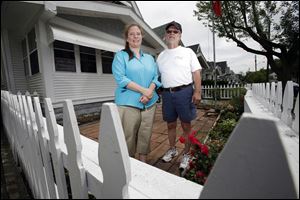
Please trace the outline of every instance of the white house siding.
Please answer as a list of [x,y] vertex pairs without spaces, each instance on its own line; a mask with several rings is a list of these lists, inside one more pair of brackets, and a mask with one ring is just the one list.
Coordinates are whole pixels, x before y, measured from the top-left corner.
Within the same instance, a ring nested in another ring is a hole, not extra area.
[[85,100],[90,99],[94,99],[94,103],[102,99],[107,100],[109,99],[112,100],[114,99],[114,91],[116,87],[114,80],[112,75],[106,74],[105,75],[85,73],[62,73],[56,72],[54,76],[54,85],[55,103],[60,102],[66,99],[70,99],[75,100],[76,105],[76,101],[84,103]]
[[28,78],[28,89],[30,93],[37,92],[39,97],[42,98],[46,97],[45,94],[45,90],[43,81],[42,77],[43,78],[41,74],[39,73],[37,74],[36,74]]
[[23,61],[22,49],[21,44],[21,40],[22,38],[13,37],[13,33],[9,32],[8,34],[9,40],[9,44],[11,56],[11,60],[12,66],[8,66],[8,67],[12,67],[13,75],[15,83],[15,93],[19,91],[23,93],[28,90],[28,88],[25,76]]
[[4,67],[3,60],[1,57],[1,90],[8,90],[8,86],[5,73],[6,73]]

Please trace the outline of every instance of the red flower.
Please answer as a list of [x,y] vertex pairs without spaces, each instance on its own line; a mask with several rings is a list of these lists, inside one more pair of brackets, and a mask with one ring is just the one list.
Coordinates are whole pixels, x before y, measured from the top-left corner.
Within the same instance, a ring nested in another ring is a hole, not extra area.
[[195,152],[194,150],[191,150],[190,154],[192,155],[190,156],[194,156]]
[[206,145],[202,145],[201,148],[201,153],[206,154],[204,155],[208,156],[209,150],[207,146]]
[[192,160],[191,162],[190,160],[189,165],[190,168],[188,169],[193,169],[195,166]]
[[206,175],[201,171],[197,171],[196,173],[196,177],[201,178],[199,177],[204,177]]
[[191,134],[190,133],[188,137],[192,144],[195,144],[199,146],[200,149],[202,145],[199,141],[195,136],[195,132],[196,133],[194,130]]
[[182,136],[180,136],[179,140],[181,143],[185,143],[185,138]]

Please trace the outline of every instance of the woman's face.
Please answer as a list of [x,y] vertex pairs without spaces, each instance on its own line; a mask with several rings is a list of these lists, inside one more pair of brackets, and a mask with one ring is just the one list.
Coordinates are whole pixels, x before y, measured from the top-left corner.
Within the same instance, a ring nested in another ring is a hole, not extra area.
[[140,28],[136,26],[133,26],[129,28],[127,38],[127,42],[128,42],[130,47],[135,48],[139,48],[141,46],[142,40],[142,34]]

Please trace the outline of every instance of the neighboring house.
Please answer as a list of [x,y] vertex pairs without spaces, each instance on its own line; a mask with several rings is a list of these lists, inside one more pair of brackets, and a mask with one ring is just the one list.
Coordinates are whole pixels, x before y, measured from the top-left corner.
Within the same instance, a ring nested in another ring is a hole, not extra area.
[[[227,66],[227,61],[222,61],[220,62],[216,62],[217,74],[217,80],[222,81],[226,81],[230,84],[236,84],[240,83],[240,80],[238,75],[236,74],[231,70],[230,71],[230,67]],[[208,62],[212,69],[213,69],[214,63],[215,62]]]
[[213,80],[214,75],[213,74],[213,68],[209,65],[204,56],[201,50],[200,44],[197,44],[193,45],[187,47],[190,48],[195,52],[202,68],[201,72],[201,76],[202,80]]
[[133,22],[141,25],[145,32],[142,47],[144,51],[155,56],[166,47],[164,43],[143,20],[135,1],[109,1],[105,2],[99,1],[30,1],[26,2],[4,1],[1,5],[1,89],[6,89],[15,94],[19,91],[23,93],[28,90],[32,94],[35,90],[41,99],[50,97],[57,114],[62,106],[62,100],[71,99],[78,114],[94,113],[96,109],[100,110],[101,102],[114,100],[114,92],[116,85],[112,75],[111,65],[115,52],[124,48],[123,32],[125,24]]

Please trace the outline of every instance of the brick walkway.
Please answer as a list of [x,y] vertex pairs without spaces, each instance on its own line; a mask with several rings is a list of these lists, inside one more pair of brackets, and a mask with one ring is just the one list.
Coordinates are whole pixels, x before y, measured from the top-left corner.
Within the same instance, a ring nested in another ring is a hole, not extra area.
[[[184,145],[179,142],[178,139],[182,133],[182,129],[179,120],[177,126],[177,139],[176,146],[179,151],[179,157],[175,158],[169,163],[165,163],[160,159],[169,148],[168,136],[167,131],[167,125],[162,119],[162,113],[161,104],[158,104],[155,116],[155,120],[151,140],[151,152],[148,154],[147,163],[163,170],[171,173],[177,175],[181,174],[178,169],[180,162]],[[192,123],[193,130],[200,130],[200,134],[196,136],[199,139],[204,139],[208,132],[213,126],[219,114],[209,112],[209,110],[201,109],[197,109],[197,117]],[[99,121],[95,121],[87,124],[84,124],[79,127],[81,134],[93,140],[98,141],[99,127]]]

